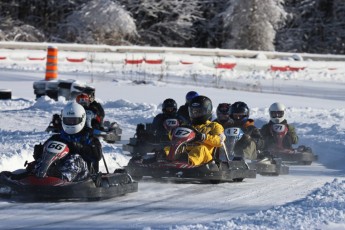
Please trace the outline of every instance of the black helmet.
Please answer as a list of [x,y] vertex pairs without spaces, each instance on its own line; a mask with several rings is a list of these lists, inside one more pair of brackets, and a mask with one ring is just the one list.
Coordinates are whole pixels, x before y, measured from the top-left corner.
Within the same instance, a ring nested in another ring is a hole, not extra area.
[[189,104],[191,100],[195,97],[199,96],[199,94],[195,91],[189,91],[186,95],[186,103]]
[[240,102],[235,102],[235,103],[231,105],[230,112],[230,116],[234,121],[238,121],[245,122],[249,117],[249,108],[246,103],[239,101]]
[[188,108],[190,117],[193,125],[203,124],[204,123],[212,118],[212,109],[213,109],[211,100],[208,97],[204,96],[195,96],[191,101]]
[[165,100],[164,101],[162,105],[162,110],[164,114],[173,114],[177,112],[177,104],[175,100],[170,98],[169,98]]
[[88,86],[83,90],[83,93],[85,93],[89,96],[90,102],[93,102],[95,99],[95,88]]
[[231,104],[229,103],[220,103],[217,108],[217,117],[218,121],[223,122],[225,122],[229,120],[230,114],[230,108]]

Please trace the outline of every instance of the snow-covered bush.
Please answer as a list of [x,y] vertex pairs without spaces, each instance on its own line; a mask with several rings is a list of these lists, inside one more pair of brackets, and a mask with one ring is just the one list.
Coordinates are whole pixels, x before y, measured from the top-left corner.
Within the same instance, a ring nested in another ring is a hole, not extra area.
[[116,45],[127,44],[129,40],[137,36],[136,27],[133,19],[127,11],[123,9],[120,5],[110,0],[92,0],[82,6],[80,10],[74,12],[69,16],[67,18],[65,23],[60,24],[59,36],[69,42],[83,43]]
[[42,42],[46,40],[44,33],[38,29],[33,26],[24,23],[18,20],[13,20],[9,18],[5,19],[6,18],[0,18],[1,23],[0,26],[0,41],[15,41],[36,42]]

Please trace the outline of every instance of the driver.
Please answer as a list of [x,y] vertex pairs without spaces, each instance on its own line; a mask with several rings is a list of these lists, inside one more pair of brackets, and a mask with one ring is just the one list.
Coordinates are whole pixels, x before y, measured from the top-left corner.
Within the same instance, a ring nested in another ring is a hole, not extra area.
[[[285,112],[286,108],[285,107],[282,103],[276,102],[271,105],[269,109],[270,117],[270,121],[261,128],[261,133],[265,141],[265,149],[269,149],[273,147],[277,147],[279,145],[277,135],[275,135],[274,127],[276,127],[280,128],[283,133],[281,146],[280,147],[288,149],[292,149],[292,144],[297,144],[298,142],[298,137],[295,130],[294,126],[288,124],[286,119],[285,118]],[[283,125],[284,126],[279,126],[279,125]]]
[[177,104],[175,100],[171,98],[167,98],[169,99],[165,99],[162,105],[162,113],[159,114],[154,117],[152,124],[152,130],[155,137],[161,137],[160,141],[169,141],[169,135],[168,137],[169,132],[172,129],[182,124],[186,124],[186,121],[182,116],[177,114]]
[[91,102],[91,98],[88,94],[84,93],[80,93],[76,98],[76,102],[83,106],[86,112],[87,117],[86,118],[86,123],[88,127],[97,129],[101,129],[103,124],[104,115],[104,111],[100,104],[95,102],[96,101]]
[[191,101],[188,108],[191,121],[193,129],[197,132],[193,141],[197,145],[187,146],[188,156],[188,160],[189,164],[194,165],[199,165],[210,162],[213,158],[213,152],[215,147],[221,147],[225,140],[224,129],[219,123],[210,121],[212,117],[212,101],[208,97],[204,96],[195,96]]
[[69,153],[62,161],[57,164],[57,170],[54,171],[54,176],[61,177],[69,181],[78,181],[88,177],[89,171],[94,172],[98,172],[98,163],[102,156],[102,149],[100,141],[92,135],[91,129],[86,126],[86,113],[84,108],[79,104],[75,102],[69,102],[64,108],[62,112],[62,126],[63,130],[58,134],[52,136],[42,145],[35,145],[34,152],[34,158],[36,163],[34,167],[39,167],[39,163],[45,146],[49,141],[57,141],[65,143],[69,148]]
[[242,137],[235,145],[234,149],[235,155],[244,157],[246,159],[253,160],[257,158],[257,152],[263,148],[264,142],[259,129],[254,125],[254,120],[249,118],[249,108],[246,103],[239,101],[232,104],[230,108],[230,118],[232,119],[232,123],[227,123],[224,127],[224,129],[234,127],[240,128],[245,133]]

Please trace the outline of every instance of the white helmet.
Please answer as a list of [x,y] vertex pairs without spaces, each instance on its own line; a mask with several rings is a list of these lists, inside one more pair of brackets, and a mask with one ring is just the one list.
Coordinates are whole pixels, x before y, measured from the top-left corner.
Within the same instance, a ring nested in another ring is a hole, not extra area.
[[84,108],[79,104],[74,101],[67,104],[64,108],[62,112],[62,126],[64,131],[68,134],[75,134],[79,132],[84,128],[86,121],[86,113]]
[[276,102],[272,104],[269,109],[270,116],[270,120],[274,123],[281,123],[285,118],[285,106],[282,104],[278,102]]

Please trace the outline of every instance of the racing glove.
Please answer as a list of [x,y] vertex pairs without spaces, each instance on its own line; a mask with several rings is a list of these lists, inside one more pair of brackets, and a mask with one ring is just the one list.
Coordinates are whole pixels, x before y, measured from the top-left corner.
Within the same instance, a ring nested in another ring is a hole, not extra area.
[[197,130],[193,130],[195,131],[195,136],[193,140],[193,142],[203,142],[206,138],[206,134],[201,132]]
[[248,146],[248,144],[249,146],[252,139],[250,136],[251,135],[245,134],[244,134],[240,140],[236,143],[236,147],[240,148],[244,148]]
[[44,146],[41,144],[37,145],[34,146],[33,158],[36,160],[40,158],[41,158],[42,153],[43,155],[43,150]]
[[288,132],[285,136],[283,140],[284,146],[288,148],[291,148],[292,146],[293,141],[292,138],[291,134]]
[[76,153],[80,154],[82,153],[83,145],[81,143],[77,142],[70,142],[68,145],[68,146],[70,149],[70,153],[74,154]]

